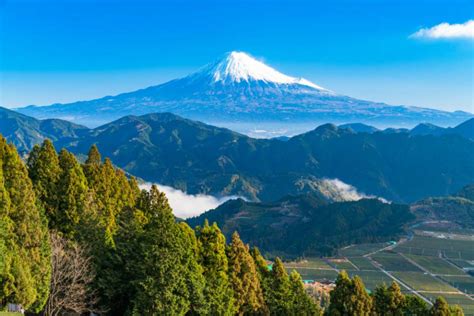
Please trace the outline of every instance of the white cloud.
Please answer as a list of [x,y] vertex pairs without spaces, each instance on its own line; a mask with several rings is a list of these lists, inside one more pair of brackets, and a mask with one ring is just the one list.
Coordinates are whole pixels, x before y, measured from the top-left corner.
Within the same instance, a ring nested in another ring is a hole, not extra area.
[[[190,195],[180,190],[175,189],[171,187],[158,184],[155,183],[159,190],[161,192],[165,193],[171,207],[175,216],[185,219],[191,217],[199,215],[204,212],[215,208],[221,204],[229,200],[239,198],[236,196],[230,196],[221,198],[217,198],[213,196],[202,194]],[[150,190],[152,183],[145,183],[140,185],[140,189]]]
[[430,28],[423,28],[409,36],[412,38],[417,38],[440,39],[474,39],[474,20],[469,20],[462,24],[456,24],[442,23],[434,26]]
[[323,183],[332,190],[336,192],[336,194],[332,193],[332,195],[337,197],[337,199],[345,201],[356,201],[365,198],[375,198],[379,199],[382,203],[390,203],[386,199],[372,195],[368,195],[358,191],[357,188],[340,180],[336,178],[334,179],[323,179]]

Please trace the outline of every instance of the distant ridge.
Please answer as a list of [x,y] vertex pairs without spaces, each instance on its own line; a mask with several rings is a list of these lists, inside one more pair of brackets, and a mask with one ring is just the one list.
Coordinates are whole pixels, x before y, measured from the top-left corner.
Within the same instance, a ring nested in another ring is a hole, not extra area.
[[56,104],[42,107],[32,106],[16,109],[21,113],[41,119],[48,118],[57,118],[68,119],[92,127],[106,123],[126,115],[140,115],[157,112],[170,112],[189,118],[220,126],[226,127],[249,134],[251,130],[256,129],[272,132],[276,130],[284,130],[287,136],[308,130],[318,124],[330,122],[338,125],[353,122],[357,122],[376,126],[411,127],[423,122],[445,126],[456,125],[472,117],[473,114],[459,111],[449,112],[425,108],[406,106],[390,106],[386,104],[356,99],[331,91],[305,79],[290,76],[282,73],[243,52],[226,53],[222,58],[183,78],[177,79],[158,85],[135,91],[88,101],[83,101],[67,104]]

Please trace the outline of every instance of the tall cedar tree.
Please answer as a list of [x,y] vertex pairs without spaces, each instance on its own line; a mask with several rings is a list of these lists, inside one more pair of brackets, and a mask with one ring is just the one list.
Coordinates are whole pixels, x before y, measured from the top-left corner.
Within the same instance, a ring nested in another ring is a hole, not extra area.
[[58,192],[58,184],[60,176],[60,169],[58,155],[51,141],[46,139],[40,148],[36,144],[32,151],[32,152],[28,159],[27,163],[29,176],[33,183],[37,198],[39,199],[41,205],[44,209],[49,221],[49,226],[54,229],[60,228],[57,221],[58,213],[58,200],[59,196]]
[[133,309],[133,314],[142,315],[183,315],[189,312],[197,312],[202,305],[199,301],[199,284],[205,280],[198,280],[203,274],[195,275],[197,271],[195,259],[188,249],[190,245],[189,235],[180,225],[176,223],[172,211],[164,194],[159,192],[156,186],[152,186],[150,192],[143,191],[138,202],[138,207],[143,213],[146,219],[144,225],[133,246],[136,253],[127,263],[134,272],[132,283],[135,289],[132,301]]
[[391,286],[388,289],[384,284],[376,288],[373,296],[374,310],[378,315],[397,316],[403,316],[405,312],[405,307],[406,301],[405,297],[401,292],[399,285],[395,282],[392,282]]
[[271,314],[274,315],[289,315],[293,309],[291,297],[292,295],[289,277],[284,266],[282,262],[279,258],[276,258],[272,267],[271,274],[271,291],[267,292],[270,297],[267,304]]
[[330,294],[330,305],[328,311],[328,315],[356,315],[367,316],[371,314],[372,306],[372,299],[368,294],[362,281],[357,275],[351,280],[345,271],[341,271],[336,280],[336,287]]
[[50,261],[50,248],[46,218],[36,203],[35,193],[26,168],[13,145],[7,145],[6,140],[0,136],[0,249],[3,245],[5,252],[0,253],[0,305],[4,305],[8,302],[14,302],[33,312],[39,312],[45,304],[48,296],[51,272]]
[[317,316],[321,315],[321,311],[319,307],[306,293],[302,279],[299,273],[294,270],[290,273],[290,285],[292,293],[292,315],[311,316]]
[[233,287],[234,293],[236,313],[239,315],[262,313],[266,309],[262,291],[259,280],[254,261],[251,255],[250,255],[248,246],[242,242],[237,232],[232,235],[232,241],[228,248],[229,270],[230,281]]
[[438,297],[435,301],[432,307],[431,307],[429,315],[432,316],[463,316],[464,314],[462,310],[459,306],[455,305],[451,307],[443,297]]
[[225,237],[221,232],[216,223],[210,226],[207,219],[203,226],[196,227],[196,233],[198,241],[198,260],[203,269],[203,273],[206,283],[204,291],[205,299],[209,304],[209,309],[216,315],[234,315],[234,303],[233,292],[228,275],[228,262],[226,254],[226,242]]
[[61,171],[58,183],[58,212],[57,217],[58,229],[70,237],[76,236],[79,229],[77,226],[84,217],[85,216],[86,200],[88,189],[87,181],[80,165],[73,154],[70,153],[64,149],[62,149],[59,155],[59,163]]
[[413,295],[406,295],[405,298],[405,304],[403,312],[403,315],[408,316],[425,316],[429,315],[429,309],[427,304],[424,300],[417,296]]

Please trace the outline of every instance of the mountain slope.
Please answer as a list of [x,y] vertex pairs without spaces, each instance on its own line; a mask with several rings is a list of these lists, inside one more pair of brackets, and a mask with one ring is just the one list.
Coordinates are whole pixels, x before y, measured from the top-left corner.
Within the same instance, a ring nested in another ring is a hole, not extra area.
[[349,202],[342,202],[329,204],[311,195],[289,196],[276,202],[266,203],[252,203],[241,200],[232,200],[227,202],[215,209],[202,214],[198,217],[189,219],[186,222],[192,226],[202,225],[207,218],[211,222],[216,222],[228,238],[234,231],[238,231],[243,240],[273,255],[295,256],[331,255],[334,249],[351,243],[372,242],[389,240],[403,232],[403,225],[414,218],[406,205],[388,204],[375,200],[364,199],[359,201]]
[[391,106],[381,103],[360,100],[338,94],[317,85],[305,79],[287,76],[241,52],[231,52],[219,60],[186,77],[136,91],[89,101],[84,101],[67,104],[59,104],[43,107],[31,106],[17,109],[22,113],[39,118],[71,118],[76,122],[90,126],[96,126],[127,115],[139,115],[156,112],[170,112],[216,125],[235,128],[248,134],[252,128],[275,130],[284,127],[286,133],[294,135],[297,131],[306,130],[318,123],[341,123],[356,122],[395,126],[404,125],[414,125],[420,122],[428,122],[443,125],[455,125],[473,116],[472,114],[461,112],[447,112],[417,107]]
[[474,228],[474,184],[463,187],[459,192],[451,196],[433,197],[427,198],[412,204],[411,209],[414,214],[425,221],[448,221],[456,224],[462,227],[469,228]]
[[252,200],[272,201],[285,195],[324,190],[321,178],[339,179],[354,186],[364,193],[383,197],[389,200],[406,202],[418,200],[427,196],[436,196],[449,194],[474,181],[474,142],[458,135],[424,136],[412,136],[408,133],[359,133],[329,124],[323,125],[312,131],[294,137],[285,142],[275,139],[256,139],[224,129],[185,119],[169,113],[126,117],[92,130],[77,140],[56,142],[58,147],[65,146],[76,153],[85,155],[92,144],[97,144],[104,155],[110,157],[120,167],[133,174],[146,180],[172,186],[192,194],[201,193],[216,195],[240,195]]
[[44,139],[48,138],[55,142],[61,139],[61,141],[66,142],[79,137],[88,131],[87,128],[67,121],[55,119],[40,120],[0,107],[0,132],[7,140],[15,145],[20,152],[28,151],[36,144],[41,143]]

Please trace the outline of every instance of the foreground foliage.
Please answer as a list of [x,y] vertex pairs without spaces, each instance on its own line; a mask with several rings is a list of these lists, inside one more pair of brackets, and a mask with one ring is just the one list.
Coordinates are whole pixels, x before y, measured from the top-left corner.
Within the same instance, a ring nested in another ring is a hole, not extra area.
[[[25,165],[13,147],[0,138],[0,309],[8,303],[19,304],[32,313],[42,313],[46,315],[68,315],[93,311],[105,315],[321,315],[322,310],[306,293],[300,275],[294,271],[289,276],[280,259],[276,258],[270,268],[257,248],[249,248],[235,232],[229,243],[215,222],[212,226],[206,221],[194,229],[174,217],[165,195],[153,185],[150,191],[140,190],[135,179],[127,177],[124,172],[115,168],[109,159],[102,160],[96,145],[91,147],[87,160],[81,165],[71,153],[61,149],[59,156],[51,142],[47,141],[32,150]],[[367,293],[361,278],[351,279],[343,272],[338,279],[336,288],[331,294],[330,306],[324,311],[329,315],[398,315],[401,310],[406,314],[416,311],[417,315],[460,315],[461,311],[439,299],[431,310],[415,298],[403,296],[396,285],[379,289],[372,297]]]

